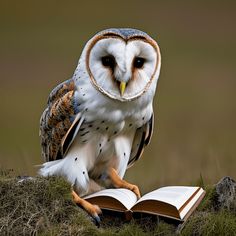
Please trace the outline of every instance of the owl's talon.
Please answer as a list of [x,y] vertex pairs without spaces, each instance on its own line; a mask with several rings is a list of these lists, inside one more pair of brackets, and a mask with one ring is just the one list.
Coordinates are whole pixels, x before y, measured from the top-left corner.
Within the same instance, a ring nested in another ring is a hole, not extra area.
[[84,199],[78,196],[76,192],[74,191],[72,191],[72,196],[75,203],[80,205],[94,220],[96,225],[99,226],[100,224],[100,217],[98,215],[102,213],[102,212],[99,206],[98,205],[94,205],[90,203]]
[[131,184],[120,178],[120,177],[117,173],[117,171],[113,168],[111,168],[109,174],[110,177],[112,182],[116,188],[117,187],[120,188],[124,188],[128,189],[132,191],[136,194],[137,198],[139,199],[141,196],[138,186]]
[[127,188],[129,189],[136,194],[137,198],[140,199],[141,195],[139,189],[137,185],[132,185],[132,184]]
[[99,216],[98,215],[94,215],[96,216],[93,216],[93,220],[96,226],[99,227],[100,227],[100,225],[101,221]]
[[102,212],[99,206],[97,205],[93,205],[95,209],[97,215],[98,214],[102,214]]
[[103,213],[102,212],[99,206],[97,205],[92,205],[93,207],[93,212],[90,212],[91,215],[94,223],[97,227],[100,227],[101,220],[99,216],[99,214]]

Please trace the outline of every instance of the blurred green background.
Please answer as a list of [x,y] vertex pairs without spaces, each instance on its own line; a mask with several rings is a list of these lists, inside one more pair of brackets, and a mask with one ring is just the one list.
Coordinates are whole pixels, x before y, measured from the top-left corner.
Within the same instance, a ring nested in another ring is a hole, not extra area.
[[140,161],[127,171],[126,178],[140,186],[143,192],[159,186],[170,184],[191,184],[196,182],[201,174],[206,183],[213,183],[223,176],[228,175],[236,178],[236,121],[236,90],[236,1],[150,1],[28,1],[0,1],[0,105],[1,109],[0,124],[0,164],[2,168],[13,168],[17,174],[35,175],[37,169],[33,166],[42,163],[38,133],[39,119],[47,100],[48,95],[52,88],[62,81],[71,77],[77,64],[81,51],[87,40],[100,30],[111,27],[131,27],[140,29],[150,34],[159,43],[162,54],[162,69],[154,104],[155,116],[155,127],[152,141]]

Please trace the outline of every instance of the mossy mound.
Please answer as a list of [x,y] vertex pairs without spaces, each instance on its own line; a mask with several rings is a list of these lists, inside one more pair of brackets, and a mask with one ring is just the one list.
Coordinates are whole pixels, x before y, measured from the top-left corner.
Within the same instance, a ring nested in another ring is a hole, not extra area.
[[215,188],[208,188],[206,196],[203,202],[190,218],[185,226],[180,233],[176,226],[150,217],[137,218],[128,223],[124,221],[121,217],[104,215],[101,217],[102,221],[101,227],[97,228],[92,221],[91,217],[79,207],[71,201],[71,186],[63,178],[57,177],[27,179],[19,182],[19,179],[6,176],[0,176],[0,235],[125,235],[174,235],[178,234],[185,235],[236,235],[236,205],[230,211],[226,209],[215,210],[214,206],[216,198]]
[[82,234],[89,230],[96,229],[85,213],[71,201],[70,186],[64,179],[56,177],[52,177],[48,178],[37,178],[20,182],[16,179],[2,178],[0,182],[0,203],[1,207],[0,222],[0,235],[55,235]]

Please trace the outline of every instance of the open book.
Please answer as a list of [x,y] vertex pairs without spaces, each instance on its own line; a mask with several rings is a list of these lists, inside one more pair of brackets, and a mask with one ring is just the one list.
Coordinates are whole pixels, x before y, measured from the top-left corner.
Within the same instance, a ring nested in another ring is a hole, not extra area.
[[86,200],[93,204],[97,204],[102,209],[129,213],[130,216],[132,212],[147,213],[166,217],[182,221],[186,221],[187,219],[199,204],[205,195],[205,191],[199,187],[173,186],[168,187],[163,187],[146,194],[138,200],[136,196],[132,191],[125,189],[105,189],[85,197]]

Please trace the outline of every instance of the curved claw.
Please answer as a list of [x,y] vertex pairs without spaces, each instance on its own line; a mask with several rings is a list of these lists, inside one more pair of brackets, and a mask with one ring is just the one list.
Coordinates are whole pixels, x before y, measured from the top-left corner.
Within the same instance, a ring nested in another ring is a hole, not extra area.
[[74,191],[72,191],[72,194],[74,202],[84,208],[87,212],[92,218],[95,224],[95,225],[99,227],[101,221],[99,216],[97,215],[103,213],[98,205],[94,205],[85,200],[78,196],[76,192]]
[[97,227],[100,227],[101,220],[99,216],[97,215],[96,215],[92,217],[94,222]]
[[114,186],[120,188],[124,188],[128,189],[132,191],[136,194],[137,198],[139,199],[141,196],[138,186],[137,186],[133,184],[129,183],[121,178],[118,174],[116,170],[113,168],[112,167],[109,171],[109,175]]
[[136,195],[139,200],[141,196],[138,186],[134,185],[131,185],[131,189],[130,190],[134,192]]
[[99,214],[102,214],[102,212],[99,206],[97,205],[93,205],[94,209],[94,210],[91,214],[94,222],[97,227],[100,227],[101,220],[99,216]]

